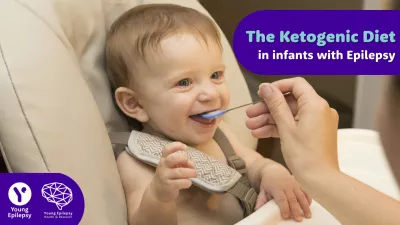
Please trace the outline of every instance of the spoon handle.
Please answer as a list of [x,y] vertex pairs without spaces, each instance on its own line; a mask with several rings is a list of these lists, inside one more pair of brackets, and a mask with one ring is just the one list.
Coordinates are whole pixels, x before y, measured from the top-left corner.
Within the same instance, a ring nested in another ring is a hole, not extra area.
[[[250,105],[255,104],[260,102],[264,102],[264,100],[263,99],[250,103],[242,105],[229,109],[224,112],[226,112],[239,108]],[[287,92],[287,93],[282,94],[285,96],[291,94],[291,92]]]

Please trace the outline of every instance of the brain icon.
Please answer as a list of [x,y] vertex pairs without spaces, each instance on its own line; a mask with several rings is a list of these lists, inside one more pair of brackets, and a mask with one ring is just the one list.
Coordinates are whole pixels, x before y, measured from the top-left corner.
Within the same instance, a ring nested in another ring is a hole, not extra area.
[[57,207],[60,211],[65,206],[69,204],[73,199],[73,197],[72,190],[68,187],[62,183],[54,182],[53,183],[49,183],[44,185],[42,188],[41,193],[42,191],[42,196],[49,202],[56,204]]

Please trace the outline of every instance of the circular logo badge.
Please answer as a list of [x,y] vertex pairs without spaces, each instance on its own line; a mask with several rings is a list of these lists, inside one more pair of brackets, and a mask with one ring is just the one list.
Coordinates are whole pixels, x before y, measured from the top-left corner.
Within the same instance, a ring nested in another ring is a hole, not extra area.
[[8,194],[9,199],[14,205],[21,206],[25,205],[30,201],[32,194],[30,187],[26,184],[22,182],[16,182],[18,183],[14,183],[9,189]]

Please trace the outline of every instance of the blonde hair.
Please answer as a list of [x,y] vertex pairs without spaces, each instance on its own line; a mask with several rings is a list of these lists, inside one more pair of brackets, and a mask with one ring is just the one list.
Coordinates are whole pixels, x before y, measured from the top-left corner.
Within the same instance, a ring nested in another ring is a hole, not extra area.
[[155,53],[159,48],[161,40],[169,35],[181,33],[189,33],[201,38],[207,45],[210,40],[218,44],[219,48],[222,50],[219,31],[214,22],[207,16],[193,9],[173,4],[148,4],[135,7],[127,11],[113,23],[107,38],[106,51],[106,61],[108,74],[111,85],[114,90],[119,87],[128,86],[130,85],[138,63],[145,63],[149,53]]

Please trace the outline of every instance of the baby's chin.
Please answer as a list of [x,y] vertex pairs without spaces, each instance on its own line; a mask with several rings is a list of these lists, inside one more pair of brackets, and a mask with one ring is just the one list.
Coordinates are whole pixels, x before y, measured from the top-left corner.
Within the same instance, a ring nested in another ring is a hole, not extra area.
[[220,119],[216,119],[216,122],[211,130],[205,133],[198,133],[194,132],[194,134],[190,135],[188,136],[190,136],[189,140],[190,144],[186,144],[192,146],[196,146],[204,144],[214,138],[215,133],[219,123],[220,123]]
[[203,135],[200,137],[195,137],[188,141],[190,143],[186,144],[192,146],[197,146],[202,145],[210,141],[213,137],[213,135]]
[[216,123],[209,128],[203,129],[204,128],[199,129],[198,127],[193,126],[193,124],[186,124],[183,126],[176,126],[175,129],[163,129],[161,126],[156,129],[152,129],[152,131],[158,130],[157,134],[165,137],[174,141],[181,142],[189,146],[198,146],[206,143],[213,139],[216,130],[221,120],[220,118],[216,118]]
[[172,138],[177,141],[181,142],[189,146],[195,147],[206,143],[213,139],[215,133],[215,129],[211,132],[204,133],[188,132],[183,132],[179,134],[173,135],[176,137]]

